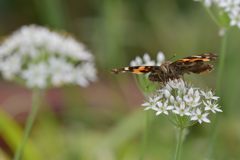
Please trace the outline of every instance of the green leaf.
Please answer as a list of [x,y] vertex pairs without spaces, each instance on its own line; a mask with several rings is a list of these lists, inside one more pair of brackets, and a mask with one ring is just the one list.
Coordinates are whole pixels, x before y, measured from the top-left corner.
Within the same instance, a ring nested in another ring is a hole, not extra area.
[[[0,111],[0,133],[5,142],[6,142],[13,151],[15,151],[18,145],[21,142],[23,134],[21,129],[17,123],[6,113],[1,110]],[[26,160],[40,160],[43,158],[40,158],[40,154],[37,149],[32,143],[31,141],[26,145],[23,159]]]

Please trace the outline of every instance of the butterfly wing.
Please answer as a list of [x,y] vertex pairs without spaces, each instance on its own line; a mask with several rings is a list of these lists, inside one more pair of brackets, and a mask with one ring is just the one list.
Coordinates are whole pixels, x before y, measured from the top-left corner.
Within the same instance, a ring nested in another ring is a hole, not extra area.
[[170,64],[171,69],[174,70],[175,73],[179,75],[182,75],[186,73],[193,73],[200,74],[198,73],[208,72],[212,70],[214,66],[205,62],[208,62],[216,60],[217,56],[216,54],[210,53],[206,53],[204,54],[199,55],[195,56],[192,56],[186,57],[182,59],[180,59]]
[[121,73],[130,72],[136,74],[144,74],[148,73],[152,72],[150,73],[154,72],[159,69],[160,66],[130,66],[132,67],[127,67],[112,69],[112,72],[116,74]]

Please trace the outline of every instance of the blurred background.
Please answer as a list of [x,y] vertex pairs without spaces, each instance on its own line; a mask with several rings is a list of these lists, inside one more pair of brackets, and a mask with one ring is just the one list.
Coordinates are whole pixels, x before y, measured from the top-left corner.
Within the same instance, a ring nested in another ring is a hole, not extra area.
[[[152,124],[148,127],[149,132],[147,146],[144,150],[145,160],[164,160],[172,158],[175,148],[175,132],[173,127],[168,121],[166,117],[157,117],[150,111],[146,113],[140,105],[144,102],[144,97],[134,81],[134,77],[128,74],[114,75],[109,72],[113,68],[127,66],[132,59],[147,52],[154,60],[158,51],[164,51],[167,60],[175,54],[175,59],[186,56],[208,52],[219,53],[221,38],[219,34],[219,29],[210,18],[201,4],[190,0],[67,0],[0,0],[0,37],[1,41],[14,31],[23,25],[32,24],[42,25],[58,31],[66,31],[85,44],[90,51],[94,54],[98,70],[98,81],[85,88],[74,86],[52,89],[48,90],[44,96],[43,101],[28,144],[25,150],[25,160],[33,160],[44,159],[53,160],[138,160],[143,151],[142,146],[147,115]],[[240,107],[238,102],[240,95],[239,73],[240,47],[240,34],[239,29],[232,28],[228,39],[223,81],[221,96],[223,113],[219,114],[216,143],[214,147],[214,156],[219,160],[235,160],[240,159],[240,115]],[[21,139],[24,125],[31,106],[31,91],[19,85],[1,80],[0,85],[0,160],[11,160],[17,145]],[[209,143],[211,128],[211,124],[195,125],[191,128],[184,145],[183,155],[184,159],[204,159],[209,151]],[[203,75],[192,75],[185,77],[189,81],[199,87],[216,89],[216,70],[209,74]]]

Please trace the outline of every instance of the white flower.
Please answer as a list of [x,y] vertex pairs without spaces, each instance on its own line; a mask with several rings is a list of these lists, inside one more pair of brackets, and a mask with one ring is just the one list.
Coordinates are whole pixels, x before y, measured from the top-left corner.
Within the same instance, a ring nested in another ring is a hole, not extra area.
[[92,81],[96,81],[96,70],[94,66],[93,57],[91,53],[85,49],[84,45],[78,42],[74,39],[68,35],[61,34],[51,31],[46,28],[33,25],[28,26],[24,26],[15,32],[10,36],[1,44],[0,49],[0,71],[4,78],[8,80],[14,80],[19,79],[30,88],[35,88],[33,87],[41,88],[61,86],[67,84],[77,84],[84,87],[88,85]]
[[0,70],[2,73],[4,78],[8,80],[12,80],[14,78],[15,74],[18,74],[20,72],[21,68],[21,57],[18,55],[14,55],[10,57],[4,61],[3,60],[0,64]]
[[49,67],[48,69],[49,71],[52,75],[50,80],[54,87],[55,86],[60,86],[65,83],[73,83],[74,81],[74,74],[71,73],[74,71],[74,66],[72,64],[68,63],[67,63],[65,59],[55,58],[57,57],[51,57],[49,60]]
[[210,121],[207,117],[209,113],[202,113],[200,109],[198,107],[195,112],[191,117],[192,122],[193,121],[197,121],[201,124],[203,122],[210,123]]
[[208,92],[201,91],[201,94],[207,99],[219,100],[217,99],[220,97],[214,96],[212,91],[208,91]]
[[176,103],[175,102],[175,98],[171,95],[169,99],[172,104]]
[[142,59],[138,56],[134,59],[136,60],[132,60],[130,63],[130,66],[139,66],[143,64],[143,63]]
[[145,110],[153,109],[157,104],[160,98],[161,97],[156,96],[154,97],[149,97],[148,102],[143,103],[143,104],[141,105],[146,107]]
[[224,36],[226,32],[226,29],[225,28],[221,28],[219,31],[219,33],[218,33],[220,37]]
[[[184,82],[184,81],[180,79],[178,80],[170,80],[166,85],[159,89],[151,96],[149,96],[147,101],[142,105],[146,107],[145,110],[149,110],[150,109],[155,111],[157,116],[162,113],[166,115],[175,115],[176,119],[176,124],[183,125],[182,122],[178,120],[181,118],[199,122],[200,123],[204,122],[208,123],[210,122],[207,117],[210,113],[223,112],[218,106],[217,101],[220,97],[215,96],[212,91],[204,91],[198,88],[195,88]],[[200,112],[204,110],[204,113]],[[187,120],[182,120],[185,122]],[[185,126],[189,124],[184,124]]]
[[165,57],[163,52],[159,51],[161,52],[158,52],[157,56],[157,60],[156,65],[160,65],[159,66],[165,61]]
[[177,89],[178,93],[181,94],[185,94],[186,90],[185,83],[182,79],[174,79],[176,80],[172,80],[167,83],[166,87],[170,89],[170,88],[175,89]]
[[29,65],[29,66],[26,70],[22,71],[22,73],[21,77],[25,80],[26,80],[26,85],[31,88],[37,87],[38,88],[42,88],[40,89],[46,88],[48,83],[47,84],[47,79],[49,74],[47,66],[48,65],[44,63],[41,63],[37,64],[33,64]]
[[163,114],[168,115],[168,110],[172,110],[174,107],[173,106],[169,106],[168,103],[168,101],[163,102],[165,103],[159,102],[158,101],[156,107],[152,107],[154,108],[152,109],[156,111],[156,115],[160,115],[161,113],[165,113]]
[[164,89],[163,91],[165,98],[169,98],[171,95],[172,94],[168,91],[170,90]]
[[192,106],[195,107],[201,104],[201,102],[199,102],[200,98],[200,95],[198,90],[197,89],[194,93],[193,88],[191,88],[190,90],[189,88],[188,94],[184,95],[183,98],[187,104]]
[[176,102],[175,103],[179,104],[183,102],[183,99],[179,96],[176,97]]
[[151,59],[149,55],[150,54],[145,53],[142,59],[138,56],[133,60],[130,62],[130,66],[143,66],[141,65],[148,66],[161,65],[164,61],[165,57],[164,59],[164,54],[162,52],[158,52],[157,56],[157,60],[156,61],[152,60]]
[[76,78],[75,80],[77,84],[78,84],[83,87],[87,86],[91,80],[92,81],[93,81],[97,80],[96,74],[96,70],[93,64],[91,63],[85,63],[77,67],[75,72]]
[[239,7],[240,3],[240,1],[238,0],[218,0],[218,6],[224,9],[226,13],[227,12],[234,11]]
[[238,26],[236,27],[240,28],[240,0],[196,0],[198,1],[202,1],[205,5],[206,7],[210,7],[214,5],[215,6],[218,8],[219,8],[219,13],[221,13],[223,12],[227,14],[230,20],[230,25],[233,26]]
[[151,59],[150,57],[146,52],[143,57],[143,60],[145,64],[143,65],[149,66],[153,65],[156,63],[152,60]]
[[181,101],[180,106],[175,106],[175,109],[173,111],[174,113],[179,115],[182,116],[187,115],[187,116],[191,115],[190,110],[190,109],[188,106],[187,108],[184,102],[182,102]]
[[209,101],[204,102],[203,100],[203,104],[205,105],[205,111],[209,111],[210,110],[214,113],[218,112],[222,112],[222,111],[219,107],[218,109],[218,104],[215,104],[208,100]]
[[230,25],[233,26],[238,26],[240,29],[240,9],[236,10],[238,11],[232,11],[229,16],[230,18]]

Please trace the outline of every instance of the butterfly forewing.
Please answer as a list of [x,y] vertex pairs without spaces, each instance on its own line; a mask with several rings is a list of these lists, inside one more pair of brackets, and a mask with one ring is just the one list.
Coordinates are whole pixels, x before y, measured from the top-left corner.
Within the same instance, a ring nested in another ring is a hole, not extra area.
[[130,72],[135,74],[139,74],[150,73],[150,72],[152,73],[157,71],[157,69],[158,71],[160,66],[131,66],[129,67],[118,68],[116,69],[112,69],[112,72],[117,74],[119,73]]

